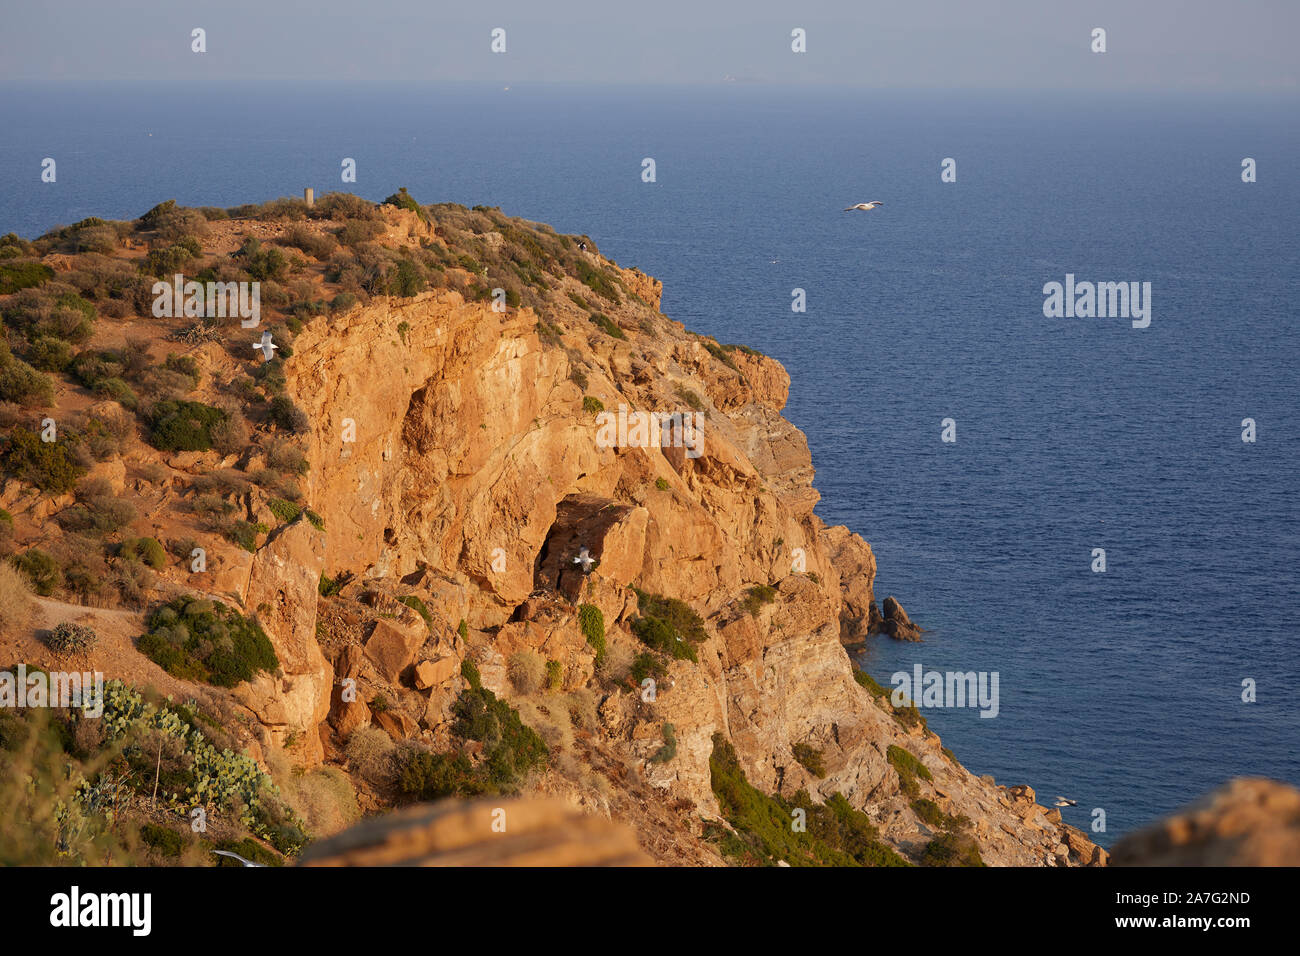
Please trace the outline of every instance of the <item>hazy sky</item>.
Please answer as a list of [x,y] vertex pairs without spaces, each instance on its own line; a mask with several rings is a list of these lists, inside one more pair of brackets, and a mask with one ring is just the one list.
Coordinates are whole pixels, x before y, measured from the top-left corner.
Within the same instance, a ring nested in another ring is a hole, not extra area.
[[[174,82],[279,79],[394,83],[468,81],[506,84],[551,81],[603,84],[710,84],[724,82],[806,83],[883,88],[1241,90],[1298,91],[1300,84],[1296,40],[1300,32],[1300,0],[829,0],[640,0],[522,0],[515,2],[412,0],[69,0],[54,5],[6,1],[0,38],[0,81],[94,82],[149,79]],[[1096,55],[1089,50],[1093,27],[1106,28],[1108,52]],[[506,29],[506,54],[490,53],[490,33],[495,26]],[[207,53],[191,53],[190,30],[206,29]],[[807,31],[807,53],[791,52],[791,29]]]

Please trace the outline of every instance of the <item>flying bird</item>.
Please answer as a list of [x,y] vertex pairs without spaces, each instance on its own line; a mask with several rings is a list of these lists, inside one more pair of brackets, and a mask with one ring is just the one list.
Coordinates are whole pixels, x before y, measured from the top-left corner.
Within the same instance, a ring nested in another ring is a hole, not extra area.
[[253,343],[253,349],[262,352],[264,362],[269,362],[274,356],[274,351],[279,347],[272,342],[272,334],[269,330],[264,332],[260,342]]
[[588,550],[585,546],[580,549],[579,556],[573,558],[573,563],[581,565],[584,574],[589,573],[592,566],[597,562],[589,554]]
[[861,203],[844,208],[844,211],[851,211],[856,210],[869,211],[884,204],[880,201],[872,201],[867,203]]
[[1068,799],[1058,795],[1054,806],[1058,807],[1073,806],[1077,806],[1077,801]]
[[248,860],[232,852],[221,850],[213,850],[214,854],[230,857],[236,859],[245,867],[264,867],[265,864],[256,863]]

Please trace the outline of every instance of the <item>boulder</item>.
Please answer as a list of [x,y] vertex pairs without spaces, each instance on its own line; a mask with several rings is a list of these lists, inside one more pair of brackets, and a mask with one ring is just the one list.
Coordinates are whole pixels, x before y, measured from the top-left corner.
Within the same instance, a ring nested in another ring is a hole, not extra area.
[[390,620],[382,619],[376,622],[373,629],[365,644],[365,655],[374,665],[382,677],[390,683],[396,683],[404,670],[414,662],[426,638],[423,627],[405,626]]
[[419,690],[428,690],[443,683],[459,673],[459,661],[450,655],[432,660],[425,660],[416,665],[414,673],[414,679],[415,687]]
[[399,741],[413,737],[418,733],[419,727],[416,721],[400,711],[389,709],[372,715],[374,724],[385,731],[394,741]]
[[234,689],[234,696],[250,708],[281,745],[292,735],[303,742],[292,750],[295,759],[306,766],[317,766],[323,758],[319,727],[330,711],[333,670],[320,649],[315,634],[318,586],[324,555],[323,535],[304,520],[275,531],[253,558],[248,585],[246,606],[254,613],[276,651],[280,666],[278,675],[263,675]]
[[1263,778],[1238,778],[1232,780],[1187,807],[1143,829],[1123,837],[1112,850],[1111,861],[1114,866],[1300,866],[1300,789]]

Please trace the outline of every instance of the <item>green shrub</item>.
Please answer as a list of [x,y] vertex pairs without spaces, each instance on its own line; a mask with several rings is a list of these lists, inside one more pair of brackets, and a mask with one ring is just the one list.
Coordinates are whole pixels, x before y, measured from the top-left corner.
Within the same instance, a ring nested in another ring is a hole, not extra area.
[[7,295],[23,289],[36,287],[54,277],[54,270],[46,264],[37,262],[11,262],[0,263],[0,295]]
[[468,797],[490,792],[487,780],[480,774],[462,752],[435,753],[414,749],[399,752],[398,785],[403,793],[415,799],[427,801],[451,796]]
[[576,264],[576,276],[582,283],[602,297],[618,305],[621,301],[616,285],[605,271],[593,266],[584,259],[577,259]]
[[583,400],[583,409],[585,413],[593,414],[597,414],[604,411],[604,406],[600,399],[590,395],[586,395]]
[[162,569],[166,564],[166,553],[161,543],[151,537],[129,538],[123,542],[119,554],[129,560],[140,561],[157,570]]
[[316,259],[320,261],[326,261],[334,252],[337,248],[337,243],[333,236],[326,234],[318,234],[308,227],[301,225],[295,225],[289,229],[280,241],[289,246],[297,248]]
[[338,593],[342,586],[342,582],[337,579],[331,578],[322,572],[318,584],[318,592],[321,597],[329,597]]
[[71,458],[67,450],[66,441],[44,442],[37,433],[22,426],[15,426],[10,433],[8,442],[3,451],[4,470],[23,481],[33,485],[48,495],[55,496],[70,492],[87,470]]
[[229,416],[221,409],[194,401],[170,399],[156,403],[149,417],[150,432],[149,440],[156,448],[166,451],[206,451],[212,448],[214,427],[225,422]]
[[300,434],[309,430],[310,424],[308,416],[286,395],[281,394],[275,396],[269,404],[268,415],[271,422],[277,427],[295,434]]
[[330,308],[332,312],[344,312],[356,305],[359,300],[355,294],[348,292],[341,292],[333,297],[330,303]]
[[151,249],[141,263],[140,270],[144,274],[160,278],[169,278],[183,271],[187,263],[195,258],[195,253],[189,244],[175,244],[167,247]]
[[889,692],[875,680],[866,672],[853,665],[853,677],[858,684],[868,690],[872,696],[878,698],[882,696],[888,698]]
[[297,520],[303,509],[298,505],[281,498],[273,497],[268,500],[267,507],[277,519],[286,524]]
[[173,858],[179,857],[186,847],[188,842],[184,836],[176,831],[154,824],[144,824],[141,828],[140,835],[144,843],[156,850],[164,857]]
[[461,619],[457,628],[457,632],[462,640],[468,640],[468,627],[466,619]]
[[933,829],[954,830],[960,830],[970,826],[970,819],[964,815],[954,816],[944,813],[934,801],[924,798],[912,799],[910,804],[917,817]]
[[949,831],[941,834],[928,844],[922,854],[921,860],[924,865],[934,867],[985,867],[976,841],[968,834]]
[[479,686],[462,691],[452,709],[455,719],[451,732],[465,739],[483,742],[483,766],[487,780],[501,791],[511,791],[523,775],[545,763],[548,751],[545,744],[537,733],[522,723],[516,710],[497,698],[493,692]]
[[384,204],[393,205],[419,214],[422,218],[426,218],[424,212],[418,203],[409,194],[406,187],[400,187],[398,192],[389,196],[384,200]]
[[704,404],[702,400],[695,392],[680,385],[676,386],[676,393],[689,408],[694,411],[699,411],[704,408]]
[[129,410],[135,410],[138,405],[138,398],[132,388],[123,379],[114,377],[102,380],[95,384],[94,390],[97,395],[113,400]]
[[596,650],[595,661],[597,665],[603,663],[606,653],[605,626],[602,612],[598,606],[590,604],[582,604],[579,608],[578,618],[581,631],[588,644]]
[[792,751],[795,758],[809,773],[816,777],[821,778],[827,776],[822,752],[805,743],[797,743],[792,746]]
[[27,576],[35,593],[47,597],[63,584],[63,577],[60,565],[50,554],[37,548],[33,548],[12,559],[15,566]]
[[630,675],[638,685],[647,678],[653,678],[656,682],[663,679],[667,674],[667,667],[659,655],[649,652],[642,652],[635,657],[630,669]]
[[71,344],[62,339],[47,335],[41,335],[34,340],[27,351],[32,367],[45,371],[61,372],[67,368],[73,357]]
[[673,724],[665,722],[662,728],[662,733],[664,745],[655,752],[650,758],[650,763],[666,763],[675,758],[677,751],[677,741],[675,735],[675,728]]
[[269,529],[262,525],[239,519],[227,523],[221,530],[223,535],[229,540],[250,553],[255,553],[257,549],[257,535],[266,533]]
[[681,600],[654,594],[634,588],[638,601],[639,616],[632,619],[631,629],[637,637],[650,647],[678,659],[698,661],[695,645],[705,640],[707,636],[700,616]]
[[929,769],[923,764],[909,751],[895,745],[890,745],[887,749],[887,760],[896,771],[899,777],[901,790],[909,797],[916,797],[919,791],[916,781],[918,777],[927,781],[933,781],[933,777]]
[[249,237],[236,255],[243,259],[245,269],[252,280],[262,282],[282,280],[288,270],[288,260],[280,249],[273,246],[264,248],[258,239]]
[[222,687],[230,687],[252,679],[257,672],[274,673],[280,665],[274,649],[261,626],[220,602],[179,596],[155,609],[146,620],[147,633],[139,638],[138,648],[170,673],[185,679],[198,680]]
[[355,247],[372,240],[383,234],[386,230],[384,223],[379,221],[360,219],[347,219],[337,233],[337,238],[340,244],[351,247]]
[[552,692],[557,692],[561,690],[563,686],[563,668],[560,662],[556,660],[548,660],[546,663],[546,687]]
[[617,339],[625,339],[626,337],[622,329],[606,316],[600,313],[593,312],[589,316],[590,321],[608,335]]
[[476,664],[468,658],[462,661],[460,672],[463,678],[469,685],[471,689],[477,690],[481,688],[481,676]]
[[757,617],[763,605],[771,603],[776,599],[776,589],[767,585],[757,585],[747,589],[745,596],[741,602],[741,607],[752,616]]
[[660,491],[665,491],[669,490],[670,486],[669,482],[664,477],[658,477],[655,482],[655,488]]
[[48,375],[38,371],[26,362],[8,353],[0,339],[0,402],[9,402],[28,407],[49,407],[53,402],[54,393],[53,384]]
[[[722,842],[721,850],[733,862],[751,865],[774,865],[782,860],[791,866],[908,866],[908,862],[879,840],[878,832],[864,813],[853,808],[839,792],[831,795],[822,806],[815,805],[805,791],[798,792],[791,801],[761,793],[747,781],[730,742],[720,733],[714,735],[710,767],[712,788],[724,818],[736,831],[731,835],[712,831]],[[796,808],[804,810],[806,829],[800,831],[791,826]]]

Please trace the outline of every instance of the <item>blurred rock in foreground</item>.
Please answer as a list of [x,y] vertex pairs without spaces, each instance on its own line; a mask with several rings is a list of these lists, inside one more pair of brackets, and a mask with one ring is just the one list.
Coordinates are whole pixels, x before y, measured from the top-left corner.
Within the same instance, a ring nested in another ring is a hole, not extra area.
[[488,798],[471,802],[449,800],[410,807],[367,820],[304,850],[299,866],[652,866],[650,858],[639,848],[634,832],[625,825],[584,813],[558,800]]
[[1238,778],[1230,781],[1194,803],[1167,818],[1121,839],[1112,850],[1111,866],[1300,866],[1300,791],[1284,784],[1262,778]]

